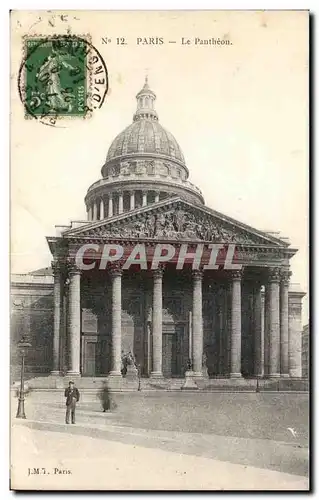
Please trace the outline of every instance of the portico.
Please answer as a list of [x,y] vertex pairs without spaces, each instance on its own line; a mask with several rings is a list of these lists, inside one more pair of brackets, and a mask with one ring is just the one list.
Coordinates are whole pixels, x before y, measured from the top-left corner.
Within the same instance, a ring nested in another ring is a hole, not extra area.
[[[123,261],[108,264],[105,269],[82,270],[76,267],[75,256],[81,240],[81,231],[78,227],[75,244],[75,233],[66,235],[68,242],[55,240],[51,242],[57,253],[59,245],[68,249],[66,254],[54,263],[54,326],[53,352],[54,366],[53,374],[66,374],[74,376],[105,376],[121,378],[122,353],[131,351],[141,369],[142,376],[157,379],[176,377],[183,378],[191,360],[193,377],[227,378],[258,377],[275,378],[292,376],[288,359],[295,359],[294,353],[288,351],[294,347],[289,341],[289,305],[288,300],[289,266],[287,262],[287,247],[282,248],[282,263],[278,263],[278,250],[272,244],[272,251],[266,252],[264,248],[238,249],[238,258],[243,264],[241,270],[230,270],[218,265],[216,270],[205,270],[205,259],[196,270],[190,261],[181,269],[176,269],[179,256],[180,243],[174,242],[177,250],[173,261],[152,270],[152,261],[147,262],[147,269],[142,269],[137,264],[123,270]],[[67,295],[67,331],[61,332],[61,294]],[[259,256],[262,265],[257,265],[252,252]],[[69,360],[65,366],[59,366],[59,360]],[[147,242],[150,247],[156,245],[156,239]],[[67,355],[60,352],[67,345]],[[122,245],[130,245],[124,239]],[[66,336],[66,344],[60,341]],[[206,242],[204,248],[210,245]]]

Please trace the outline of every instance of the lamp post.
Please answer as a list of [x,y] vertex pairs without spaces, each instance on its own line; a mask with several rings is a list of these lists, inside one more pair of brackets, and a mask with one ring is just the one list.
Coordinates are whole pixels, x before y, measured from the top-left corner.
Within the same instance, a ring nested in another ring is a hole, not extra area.
[[141,391],[141,365],[139,364],[137,364],[138,376],[138,391]]
[[20,383],[19,400],[17,414],[16,413],[16,418],[21,418],[25,419],[26,418],[25,414],[24,405],[25,396],[24,389],[24,371],[25,353],[27,348],[31,347],[31,345],[24,336],[23,336],[21,340],[19,341],[18,346],[18,347],[21,351],[22,358],[21,369],[21,378]]

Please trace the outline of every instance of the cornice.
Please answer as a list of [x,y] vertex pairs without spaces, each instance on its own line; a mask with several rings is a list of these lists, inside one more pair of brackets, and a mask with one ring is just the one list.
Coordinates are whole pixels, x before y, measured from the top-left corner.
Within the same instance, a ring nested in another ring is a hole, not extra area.
[[11,289],[24,289],[31,290],[29,289],[53,290],[54,284],[53,280],[52,278],[52,283],[42,283],[22,282],[12,282],[10,286]]
[[169,191],[179,190],[184,191],[199,199],[204,205],[204,199],[201,190],[196,186],[187,180],[180,180],[171,177],[158,175],[138,176],[140,175],[130,175],[128,176],[118,176],[106,179],[101,179],[90,186],[84,200],[86,204],[91,203],[96,197],[110,194],[114,191],[119,190],[126,191],[135,190],[142,190],[165,191],[166,189]]

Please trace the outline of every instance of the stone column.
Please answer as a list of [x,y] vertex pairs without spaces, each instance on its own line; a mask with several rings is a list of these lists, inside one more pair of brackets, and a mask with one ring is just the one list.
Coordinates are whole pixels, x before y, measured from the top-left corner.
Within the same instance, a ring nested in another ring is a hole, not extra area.
[[302,291],[296,292],[289,291],[289,296],[289,375],[293,378],[298,378],[302,377],[302,307],[302,298],[305,294]]
[[232,284],[230,280],[226,286],[226,301],[227,303],[226,307],[227,325],[227,336],[225,340],[225,350],[224,354],[225,358],[225,376],[230,376],[231,344],[231,328],[232,320],[231,322],[232,316]]
[[118,268],[114,267],[111,271],[112,287],[112,369],[109,374],[111,376],[121,376],[121,359],[122,337],[121,325],[122,303],[122,295],[121,291],[122,279],[122,270]]
[[92,206],[89,206],[88,211],[88,221],[92,221],[93,213]]
[[93,205],[93,220],[96,221],[97,219],[97,202],[95,201]]
[[241,328],[241,289],[242,271],[240,270],[238,271],[232,271],[232,293],[231,316],[231,347],[230,378],[241,378]]
[[61,336],[60,347],[60,368],[61,372],[66,373],[68,369],[67,359],[68,353],[68,345],[67,347],[68,338],[67,334],[68,328],[68,309],[67,305],[68,295],[67,291],[68,287],[66,282],[62,279],[62,300],[61,323],[61,331],[60,338]]
[[81,328],[80,323],[81,319],[80,300],[80,291],[81,271],[74,265],[69,268],[69,306],[68,310],[69,322],[68,340],[69,352],[69,369],[67,373],[68,375],[73,376],[80,375],[80,334]]
[[263,376],[263,371],[264,357],[263,353],[264,349],[262,333],[262,302],[261,285],[259,284],[254,288],[253,297],[253,313],[254,335],[254,357],[255,355],[254,364],[254,372],[256,376]]
[[111,194],[113,193],[109,194],[108,203],[108,217],[112,217],[113,215],[113,194]]
[[145,348],[144,352],[145,360],[145,374],[149,377],[152,370],[152,361],[151,363],[152,355],[151,337],[152,321],[152,296],[148,288],[145,292],[145,335],[144,339],[145,343]]
[[280,376],[280,310],[279,305],[280,297],[279,292],[280,272],[280,268],[274,268],[269,270],[269,377],[275,378]]
[[103,220],[104,218],[104,202],[103,197],[100,202],[100,220]]
[[264,375],[269,376],[270,371],[269,356],[270,349],[269,347],[270,343],[269,326],[269,314],[270,306],[269,308],[270,298],[270,285],[268,281],[265,286],[264,301]]
[[159,202],[160,193],[159,192],[155,192],[155,203]]
[[224,354],[225,332],[224,324],[225,304],[225,290],[223,285],[221,285],[219,290],[218,297],[218,304],[217,313],[219,329],[219,341],[218,352],[219,350],[218,359],[218,376],[222,375],[224,371]]
[[193,288],[192,320],[192,350],[193,376],[202,377],[203,346],[203,329],[202,306],[202,279],[203,275],[202,271],[198,270],[194,270],[192,274]]
[[135,191],[131,191],[130,194],[130,210],[134,210],[135,208]]
[[123,212],[123,192],[119,192],[119,196],[118,201],[119,212],[117,213],[122,214]]
[[153,296],[152,319],[152,340],[153,354],[152,352],[153,365],[152,369],[151,376],[160,378],[163,377],[162,370],[162,289],[163,269],[157,269],[153,271]]
[[261,350],[262,348],[261,357],[261,367],[260,376],[264,378],[265,372],[265,288],[263,285],[263,290],[261,293]]
[[147,204],[147,193],[148,192],[144,191],[142,193],[142,206],[146,206]]
[[289,377],[289,314],[288,301],[289,281],[291,273],[287,270],[282,270],[281,276],[280,289],[280,344],[281,348],[280,363],[280,373],[282,377]]
[[54,321],[53,344],[53,369],[51,372],[52,375],[59,375],[61,367],[60,366],[60,350],[61,328],[62,299],[62,291],[61,268],[59,262],[53,262],[51,263],[54,279],[54,289],[53,293],[54,297]]

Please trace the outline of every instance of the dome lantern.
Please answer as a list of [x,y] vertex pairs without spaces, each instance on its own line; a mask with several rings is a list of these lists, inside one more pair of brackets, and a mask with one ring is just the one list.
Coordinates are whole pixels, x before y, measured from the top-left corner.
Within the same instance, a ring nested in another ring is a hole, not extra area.
[[150,88],[148,82],[148,78],[146,75],[144,85],[142,89],[138,93],[136,96],[137,102],[137,110],[133,117],[133,121],[135,121],[143,119],[158,120],[158,116],[154,108],[154,101],[156,100],[156,96],[154,92]]

